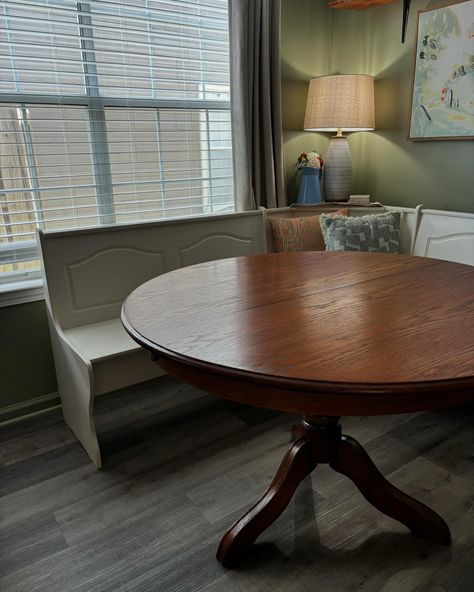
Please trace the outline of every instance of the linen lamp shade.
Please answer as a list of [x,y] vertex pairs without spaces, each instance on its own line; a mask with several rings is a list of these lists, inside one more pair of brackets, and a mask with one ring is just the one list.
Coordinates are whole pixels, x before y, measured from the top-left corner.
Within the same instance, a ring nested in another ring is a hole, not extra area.
[[356,131],[373,130],[375,126],[374,103],[374,81],[372,76],[366,75],[333,75],[319,77],[310,81],[304,124],[304,129],[308,131],[336,131],[340,129],[347,131]]
[[304,124],[304,130],[309,131],[336,131],[337,135],[332,137],[326,157],[326,161],[324,173],[324,186],[325,200],[340,202],[348,200],[352,181],[352,160],[347,137],[342,135],[342,130],[350,132],[374,130],[375,126],[374,101],[374,81],[372,75],[351,75],[338,75],[324,76],[310,80]]

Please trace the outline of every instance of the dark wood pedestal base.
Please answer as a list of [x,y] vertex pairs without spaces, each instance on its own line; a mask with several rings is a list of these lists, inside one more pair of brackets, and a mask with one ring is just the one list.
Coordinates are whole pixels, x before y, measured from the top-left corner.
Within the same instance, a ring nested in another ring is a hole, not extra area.
[[443,519],[427,506],[404,493],[388,482],[378,470],[362,446],[354,439],[341,433],[339,417],[304,416],[302,423],[293,429],[294,442],[284,458],[274,478],[266,492],[247,513],[238,520],[223,536],[217,552],[217,558],[225,567],[233,567],[245,556],[258,536],[275,521],[287,506],[300,482],[315,469],[318,463],[327,463],[335,470],[351,479],[366,499],[380,511],[406,525],[414,534],[434,542],[449,545],[451,538],[449,528]]

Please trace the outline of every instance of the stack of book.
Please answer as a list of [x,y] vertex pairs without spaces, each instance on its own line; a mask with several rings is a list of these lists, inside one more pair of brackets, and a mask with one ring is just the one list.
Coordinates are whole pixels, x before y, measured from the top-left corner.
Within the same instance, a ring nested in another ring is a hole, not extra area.
[[349,202],[349,204],[356,205],[370,205],[370,195],[350,195]]

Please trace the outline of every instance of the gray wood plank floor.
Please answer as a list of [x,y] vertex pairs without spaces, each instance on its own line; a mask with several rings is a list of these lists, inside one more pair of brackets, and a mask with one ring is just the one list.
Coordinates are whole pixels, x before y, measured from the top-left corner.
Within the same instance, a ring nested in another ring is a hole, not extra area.
[[2,428],[0,438],[1,569],[0,588],[1,592],[198,592],[472,592],[474,588],[474,405],[470,404],[435,412],[391,417],[345,418],[344,431],[361,441],[384,474],[402,489],[430,505],[446,519],[454,536],[451,548],[440,547],[412,537],[404,527],[371,507],[348,480],[322,465],[304,481],[284,514],[260,539],[251,558],[239,570],[227,571],[215,559],[216,547],[225,529],[265,490],[288,446],[293,416],[236,405],[208,397],[168,377],[100,398],[97,402],[98,430],[105,459],[103,471],[96,471],[64,423],[58,410]]

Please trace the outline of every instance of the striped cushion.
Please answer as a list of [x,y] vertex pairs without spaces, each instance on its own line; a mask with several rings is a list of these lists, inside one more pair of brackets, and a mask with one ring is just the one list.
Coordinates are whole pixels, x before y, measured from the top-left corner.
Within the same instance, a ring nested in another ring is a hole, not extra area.
[[[270,226],[272,237],[273,252],[325,251],[325,245],[320,225],[320,216],[309,216],[292,218],[276,217],[269,216],[268,219]],[[347,209],[342,209],[328,215],[349,216],[349,210]]]

